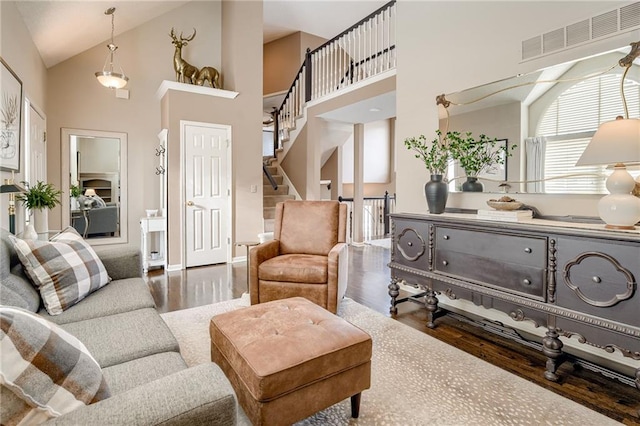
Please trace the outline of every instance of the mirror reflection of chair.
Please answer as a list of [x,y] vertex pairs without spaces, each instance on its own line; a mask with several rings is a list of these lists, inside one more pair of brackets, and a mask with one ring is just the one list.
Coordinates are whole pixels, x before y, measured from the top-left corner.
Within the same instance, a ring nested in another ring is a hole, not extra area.
[[346,291],[348,275],[348,248],[346,243],[347,209],[345,204],[341,204],[336,201],[299,201],[289,200],[276,205],[274,239],[261,244],[250,250],[250,296],[252,305],[297,296],[302,296],[335,314],[338,306]]

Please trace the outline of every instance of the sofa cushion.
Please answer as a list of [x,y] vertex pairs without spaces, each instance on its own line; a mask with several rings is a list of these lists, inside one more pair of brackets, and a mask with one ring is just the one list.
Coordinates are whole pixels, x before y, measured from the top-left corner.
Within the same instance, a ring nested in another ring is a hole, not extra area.
[[65,329],[82,341],[91,352],[102,368],[163,352],[172,351],[179,352],[178,342],[166,324],[154,308],[146,308],[129,312],[60,325]]
[[15,269],[17,273],[10,273],[6,276],[2,276],[0,283],[0,305],[10,306],[14,306],[22,308],[35,313],[40,308],[40,298],[37,292],[26,276],[22,272],[22,265],[17,265],[11,270]]
[[2,412],[11,413],[12,418],[2,418],[2,424],[16,424],[22,421],[26,424],[36,424],[72,411],[81,406],[90,404],[109,397],[110,393],[100,367],[84,345],[76,338],[66,331],[31,312],[19,308],[0,306],[0,374],[3,385],[27,404],[20,403],[13,398],[12,405],[3,401]]
[[112,315],[144,308],[154,308],[155,304],[153,298],[150,293],[147,283],[141,278],[133,278],[129,279],[112,281],[109,285],[105,286],[89,295],[81,302],[71,307],[59,315],[51,316],[43,307],[38,313],[42,316],[51,321],[58,324],[62,324],[80,321]]
[[187,368],[186,363],[178,352],[164,352],[118,364],[103,369],[103,373],[112,395],[118,394],[151,382],[163,377],[170,375]]
[[287,255],[277,256],[260,264],[258,270],[258,277],[260,280],[316,284],[326,284],[328,280],[328,257],[324,256],[297,254],[291,254]]
[[27,274],[39,290],[45,306],[50,315],[58,315],[84,298],[92,292],[108,284],[110,280],[102,263],[92,248],[72,227],[68,227],[48,241],[30,240],[23,240],[9,236],[15,248]]
[[28,310],[35,313],[38,309],[40,304],[40,298],[37,292],[24,273],[23,269],[12,243],[9,238],[10,234],[5,229],[0,229],[0,304],[8,306],[17,306]]

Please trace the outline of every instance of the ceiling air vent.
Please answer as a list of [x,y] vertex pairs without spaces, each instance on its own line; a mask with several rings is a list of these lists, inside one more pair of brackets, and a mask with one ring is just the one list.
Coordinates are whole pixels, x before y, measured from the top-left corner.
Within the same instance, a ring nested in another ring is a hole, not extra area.
[[543,34],[543,53],[548,53],[557,50],[561,49],[565,46],[564,29],[562,28]]
[[640,2],[637,2],[620,8],[620,30],[624,30],[632,28],[640,25]]
[[609,12],[596,16],[592,18],[592,38],[596,38],[616,33],[618,30],[618,10],[614,10]]
[[542,48],[541,39],[540,35],[522,42],[522,59],[528,59],[542,54]]
[[571,25],[566,26],[566,43],[567,47],[582,43],[589,40],[590,36],[590,22],[588,19]]
[[533,37],[522,42],[522,60],[528,60],[551,52],[555,52],[592,41],[601,37],[615,35],[636,28],[640,28],[640,2],[636,2],[598,15],[553,31],[548,32],[540,36]]

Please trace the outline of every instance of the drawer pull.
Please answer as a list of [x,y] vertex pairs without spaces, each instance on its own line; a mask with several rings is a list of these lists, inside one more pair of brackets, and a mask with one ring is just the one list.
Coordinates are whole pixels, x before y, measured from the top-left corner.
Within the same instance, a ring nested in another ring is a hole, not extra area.
[[592,279],[593,283],[601,283],[601,281],[602,281],[600,277],[596,276],[592,277]]
[[441,262],[443,263],[442,264],[445,266],[446,266],[450,263],[449,262],[445,260]]
[[411,241],[406,244],[410,247],[414,246],[413,245],[413,244]]
[[528,247],[524,249],[524,252],[527,253],[532,253],[532,249]]
[[447,235],[444,235],[443,238],[444,240],[448,240],[451,238]]
[[532,282],[528,279],[524,279],[523,282],[523,284],[528,285],[532,284],[530,283]]

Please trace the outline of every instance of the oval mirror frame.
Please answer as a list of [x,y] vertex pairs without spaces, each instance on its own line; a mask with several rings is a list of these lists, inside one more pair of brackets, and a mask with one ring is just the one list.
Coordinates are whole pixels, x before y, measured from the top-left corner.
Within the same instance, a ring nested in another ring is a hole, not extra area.
[[[127,175],[127,154],[128,150],[127,139],[127,134],[122,132],[92,130],[68,128],[61,128],[61,184],[64,194],[68,194],[70,186],[70,175],[71,171],[70,158],[71,137],[75,136],[93,138],[103,138],[118,139],[120,143],[119,158],[119,181],[120,185],[119,192],[119,236],[107,237],[90,238],[86,240],[92,245],[100,245],[128,243],[128,217],[127,200],[128,196],[127,185],[128,180]],[[69,202],[62,202],[62,229],[71,225],[71,208]]]

